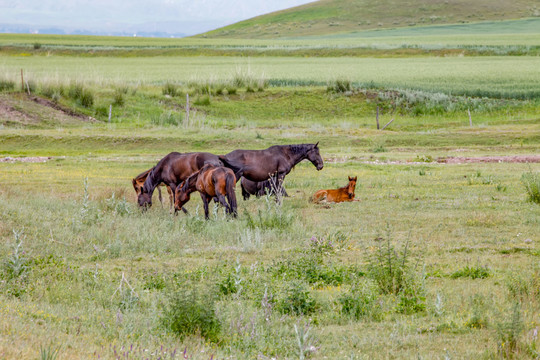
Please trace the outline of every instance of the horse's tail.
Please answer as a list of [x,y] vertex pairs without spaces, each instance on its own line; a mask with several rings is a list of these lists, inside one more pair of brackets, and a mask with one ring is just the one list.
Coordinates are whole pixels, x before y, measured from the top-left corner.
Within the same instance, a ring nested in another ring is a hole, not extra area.
[[223,163],[225,167],[230,168],[235,174],[235,181],[239,180],[242,174],[243,170],[243,166],[241,163],[233,161],[227,159],[225,155],[220,155],[219,158]]
[[229,172],[226,176],[226,196],[229,203],[231,212],[235,218],[237,215],[237,204],[235,190],[236,179],[234,175],[230,173]]

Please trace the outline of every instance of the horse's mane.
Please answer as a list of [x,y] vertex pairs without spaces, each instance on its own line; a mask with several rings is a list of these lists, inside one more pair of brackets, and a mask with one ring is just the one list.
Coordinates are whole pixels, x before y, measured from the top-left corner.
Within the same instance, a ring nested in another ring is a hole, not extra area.
[[298,144],[296,145],[288,145],[289,150],[294,154],[304,154],[308,151],[310,150],[310,146],[313,144]]
[[199,170],[188,177],[183,183],[183,185],[181,189],[182,192],[188,192],[190,187],[194,186],[195,185],[190,183],[196,182],[196,180],[199,174],[200,174],[200,170]]
[[148,177],[146,176],[154,169],[152,168],[150,169],[145,171],[141,173],[134,178],[136,180],[138,180],[144,177]]

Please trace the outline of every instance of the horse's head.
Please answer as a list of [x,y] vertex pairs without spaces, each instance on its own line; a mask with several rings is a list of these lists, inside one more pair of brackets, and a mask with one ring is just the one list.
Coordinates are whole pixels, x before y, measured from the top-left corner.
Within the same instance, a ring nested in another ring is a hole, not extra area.
[[135,178],[133,178],[132,181],[133,186],[135,191],[136,191],[137,197],[142,191],[142,189],[144,182],[139,181]]
[[146,192],[145,193],[141,187],[141,191],[138,196],[138,205],[144,209],[144,210],[152,206],[152,198],[150,194]]
[[316,170],[320,170],[323,168],[324,164],[323,165],[323,160],[319,152],[318,143],[318,142],[315,144],[310,146],[309,150],[307,152],[307,159],[312,162],[312,164],[318,169]]
[[186,204],[190,199],[190,194],[187,190],[188,184],[187,186],[187,181],[183,181],[176,189],[175,194],[175,201],[174,208],[175,206],[175,211],[181,210],[184,204]]
[[348,176],[349,183],[347,187],[347,192],[350,199],[353,199],[355,196],[355,189],[357,180],[357,176],[353,177]]

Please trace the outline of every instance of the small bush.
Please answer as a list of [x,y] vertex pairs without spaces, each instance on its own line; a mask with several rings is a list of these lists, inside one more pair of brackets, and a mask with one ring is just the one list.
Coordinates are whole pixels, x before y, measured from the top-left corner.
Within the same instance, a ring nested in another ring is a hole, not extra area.
[[488,268],[487,267],[477,266],[473,266],[471,267],[467,266],[462,269],[452,273],[450,277],[454,279],[459,278],[465,277],[469,277],[473,279],[478,279],[478,278],[482,279],[486,278],[490,276],[490,272]]
[[39,43],[37,42],[33,44],[33,48],[36,50],[37,50],[41,49],[42,45]]
[[210,105],[211,101],[210,102],[210,97],[207,95],[203,96],[200,96],[195,99],[194,104],[195,105],[202,106],[206,106]]
[[540,173],[534,173],[530,172],[522,174],[521,180],[526,190],[528,196],[528,200],[535,203],[540,204]]
[[183,286],[171,295],[167,305],[164,309],[161,321],[164,327],[182,339],[190,335],[199,335],[210,341],[218,342],[221,330],[221,326],[215,312],[216,296],[214,292],[208,289],[192,285],[190,286]]
[[152,114],[151,118],[150,119],[151,123],[158,126],[178,126],[182,121],[182,114],[171,111],[170,111],[160,114]]
[[94,96],[92,92],[86,89],[82,92],[82,93],[79,100],[80,103],[83,107],[88,108],[92,107],[94,103]]
[[76,83],[72,83],[69,88],[68,91],[68,97],[74,100],[76,100],[80,99],[84,91],[84,89],[82,85]]
[[15,87],[15,82],[8,80],[6,80],[0,79],[0,91],[10,91],[14,89]]
[[408,259],[410,254],[408,252],[408,242],[404,247],[401,255],[397,253],[392,245],[389,236],[385,241],[381,238],[378,248],[368,259],[368,264],[367,269],[369,277],[373,279],[378,284],[379,288],[383,294],[391,294],[398,295],[407,285],[407,279],[409,276],[409,270]]
[[308,288],[304,283],[297,281],[292,281],[284,290],[284,291],[277,300],[276,309],[284,314],[301,315],[308,315],[314,313],[319,307],[316,301],[312,296]]
[[162,89],[162,93],[163,95],[167,95],[173,97],[177,96],[178,92],[178,89],[176,85],[172,83],[167,82],[163,87]]
[[125,104],[125,93],[118,89],[117,90],[114,95],[113,101],[113,105],[120,106],[126,105]]
[[522,316],[520,303],[516,302],[513,307],[511,316],[507,321],[498,323],[497,325],[498,349],[498,354],[503,358],[508,359],[513,358],[519,351],[519,342],[521,335],[525,328],[525,325]]
[[337,300],[338,304],[341,308],[341,313],[346,316],[351,317],[356,320],[363,318],[370,318],[374,320],[381,320],[383,315],[382,308],[378,302],[379,296],[378,290],[376,284],[369,282],[365,282],[361,284],[356,284],[348,291],[342,294]]
[[338,79],[327,85],[327,92],[339,93],[343,93],[352,91],[353,89],[351,81],[346,79]]

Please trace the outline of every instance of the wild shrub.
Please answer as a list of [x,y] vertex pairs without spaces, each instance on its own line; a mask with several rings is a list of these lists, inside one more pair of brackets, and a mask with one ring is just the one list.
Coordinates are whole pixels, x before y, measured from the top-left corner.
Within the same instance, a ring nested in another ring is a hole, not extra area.
[[203,106],[209,106],[211,103],[210,97],[207,95],[203,95],[205,96],[200,96],[195,99],[194,104],[194,105]]
[[470,300],[471,304],[471,315],[469,319],[464,325],[472,329],[479,329],[486,328],[489,323],[486,314],[486,306],[484,297],[480,295],[473,295]]
[[176,85],[172,83],[168,82],[164,84],[162,88],[162,93],[163,95],[167,95],[173,97],[177,96],[179,93],[177,85]]
[[4,278],[7,280],[5,284],[6,288],[5,292],[16,297],[22,296],[27,290],[26,282],[31,269],[31,260],[27,255],[23,248],[23,241],[25,238],[22,231],[13,230],[15,243],[13,247],[13,252],[4,260],[3,267]]
[[482,279],[486,278],[490,276],[490,272],[488,268],[487,267],[479,266],[469,266],[467,265],[462,269],[455,272],[450,275],[451,278],[456,279],[456,278],[469,277],[473,279]]
[[376,284],[368,280],[367,281],[355,283],[348,291],[342,293],[337,300],[342,315],[357,320],[364,318],[367,318],[375,320],[381,320],[383,316],[382,309],[378,301],[379,299],[379,290]]
[[80,105],[86,108],[89,108],[93,106],[94,102],[94,93],[87,89],[84,89],[79,99],[79,101]]
[[527,172],[523,174],[521,178],[521,182],[522,182],[526,190],[528,196],[528,200],[533,203],[540,204],[540,173]]
[[159,126],[177,126],[182,122],[183,118],[182,114],[172,111],[168,111],[160,114],[152,114],[150,118],[150,122],[154,125]]
[[512,308],[512,312],[507,320],[497,323],[496,330],[497,328],[497,345],[498,355],[505,359],[511,359],[516,357],[520,349],[520,337],[525,328],[525,325],[522,316],[520,303],[516,302]]
[[13,233],[15,242],[12,254],[5,260],[4,267],[7,279],[9,280],[22,278],[26,277],[29,270],[30,261],[26,253],[23,248],[23,241],[26,237],[22,231],[13,230]]
[[43,347],[45,346],[40,346],[40,360],[56,360],[58,357],[60,350],[60,346],[53,346],[51,343],[50,345]]
[[117,89],[115,92],[113,99],[113,105],[117,106],[121,106],[125,105],[125,94],[121,89]]
[[190,284],[184,284],[170,295],[167,303],[164,307],[161,322],[166,329],[182,339],[190,335],[199,335],[210,341],[215,342],[219,341],[221,330],[221,325],[215,313],[217,296],[214,290],[200,285]]
[[67,93],[69,98],[76,100],[80,99],[84,91],[84,90],[83,86],[77,83],[71,83],[68,89],[68,91]]
[[15,87],[15,82],[10,80],[2,79],[0,79],[0,92],[5,91],[10,91],[14,89]]
[[327,92],[338,93],[338,94],[343,93],[349,92],[353,90],[352,83],[350,80],[346,79],[337,79],[327,85]]
[[37,50],[41,49],[42,45],[38,42],[37,42],[33,44],[33,48],[36,50]]
[[418,276],[409,263],[410,253],[408,250],[409,243],[408,239],[400,253],[395,250],[390,240],[390,231],[388,230],[386,240],[380,237],[377,248],[367,259],[367,273],[368,277],[374,280],[382,294],[392,294],[397,296],[399,301],[395,311],[402,313],[407,314],[425,311],[425,299],[424,290],[418,282]]
[[309,315],[315,312],[319,307],[319,305],[312,295],[305,283],[298,281],[293,281],[288,283],[281,293],[278,296],[275,308],[283,314],[300,315]]

